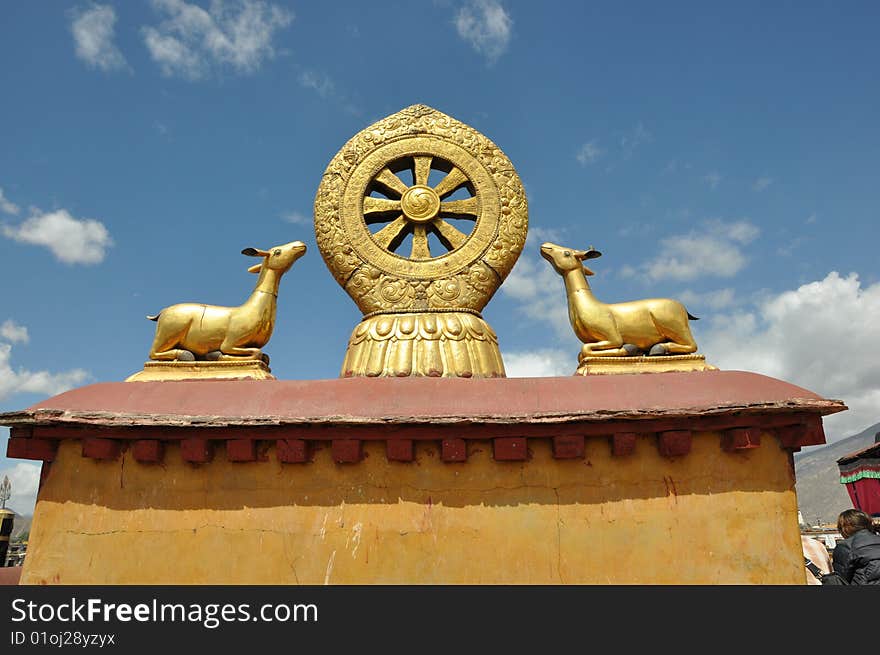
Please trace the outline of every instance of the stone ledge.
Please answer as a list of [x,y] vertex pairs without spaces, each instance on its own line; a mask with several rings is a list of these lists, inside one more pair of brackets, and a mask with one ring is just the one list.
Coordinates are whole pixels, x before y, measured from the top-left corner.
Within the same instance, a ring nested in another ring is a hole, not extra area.
[[687,457],[693,433],[710,432],[720,434],[720,448],[733,455],[761,446],[760,431],[773,433],[782,448],[793,450],[825,442],[821,416],[847,409],[841,401],[828,400],[793,385],[754,373],[713,371],[655,375],[620,375],[587,377],[490,379],[368,378],[306,381],[206,380],[95,384],[61,394],[19,412],[0,413],[0,425],[11,426],[8,457],[52,461],[60,439],[82,440],[84,457],[114,459],[129,445],[137,450],[137,460],[146,463],[162,461],[165,443],[180,443],[185,461],[210,463],[215,445],[225,449],[228,460],[244,462],[259,460],[257,442],[276,443],[279,462],[307,463],[316,442],[330,442],[338,463],[355,464],[360,461],[363,441],[384,441],[389,460],[409,463],[414,442],[432,441],[442,445],[443,462],[466,462],[468,440],[491,440],[496,461],[528,461],[528,439],[552,439],[557,459],[581,459],[585,438],[606,438],[614,456],[631,456],[637,435],[651,435],[663,457]]
[[808,413],[823,416],[847,409],[842,401],[825,399],[803,388],[759,374],[736,371],[707,371],[703,372],[538,378],[465,379],[411,378],[360,378],[302,381],[258,380],[199,380],[94,384],[56,395],[25,410],[0,414],[0,426],[79,425],[86,427],[153,427],[302,426],[358,426],[508,424],[562,423],[766,414]]

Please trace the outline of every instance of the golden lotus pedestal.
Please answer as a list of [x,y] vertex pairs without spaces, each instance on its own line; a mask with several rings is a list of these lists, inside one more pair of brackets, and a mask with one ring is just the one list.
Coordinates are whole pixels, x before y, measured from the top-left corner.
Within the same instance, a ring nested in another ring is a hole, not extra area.
[[449,311],[450,312],[389,313],[368,317],[355,327],[350,338],[342,368],[341,377],[506,377],[495,331],[479,316],[469,312]]
[[128,377],[125,382],[138,382],[193,379],[242,379],[275,380],[268,365],[262,361],[255,360],[237,361],[149,361],[144,364],[144,369]]
[[714,366],[705,362],[705,355],[697,354],[681,355],[650,356],[628,357],[588,357],[581,360],[574,375],[589,375],[632,374],[719,370]]

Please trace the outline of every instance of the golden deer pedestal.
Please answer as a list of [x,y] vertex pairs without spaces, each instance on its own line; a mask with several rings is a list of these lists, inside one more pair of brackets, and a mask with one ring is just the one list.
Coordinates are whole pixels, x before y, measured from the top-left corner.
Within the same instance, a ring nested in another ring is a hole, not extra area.
[[126,382],[195,379],[253,379],[258,380],[275,379],[269,367],[265,362],[258,360],[243,360],[239,361],[146,361],[142,370],[126,378]]
[[606,357],[598,356],[582,358],[574,375],[634,374],[718,370],[716,366],[706,363],[704,355],[700,354],[682,355],[617,357]]
[[361,378],[303,381],[257,380],[201,380],[95,384],[56,396],[22,411],[0,415],[0,424],[12,427],[7,456],[44,462],[21,584],[797,584],[805,583],[791,454],[802,446],[824,443],[821,416],[844,409],[844,405],[772,378],[743,372],[707,371],[664,374],[662,386],[649,375],[607,375],[522,379]]

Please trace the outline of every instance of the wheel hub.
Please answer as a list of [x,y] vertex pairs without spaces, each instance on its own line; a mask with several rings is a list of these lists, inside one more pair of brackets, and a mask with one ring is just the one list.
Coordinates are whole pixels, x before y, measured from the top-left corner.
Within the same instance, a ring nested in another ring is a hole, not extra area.
[[440,199],[434,189],[425,185],[414,185],[407,190],[401,197],[401,209],[408,220],[418,223],[424,223],[429,222],[436,217],[440,209]]

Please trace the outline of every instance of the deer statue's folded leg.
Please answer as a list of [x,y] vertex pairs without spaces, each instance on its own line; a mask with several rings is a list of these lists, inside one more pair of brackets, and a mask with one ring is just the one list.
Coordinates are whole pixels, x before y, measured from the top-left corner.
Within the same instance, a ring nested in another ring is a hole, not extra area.
[[157,333],[149,353],[150,360],[167,361],[171,361],[175,360],[184,361],[194,361],[195,358],[192,352],[178,348],[179,342],[177,335],[169,337],[163,334],[162,329],[157,329]]
[[649,355],[682,354],[690,354],[696,352],[698,348],[685,317],[679,324],[666,325],[663,334],[667,341],[662,341],[654,345],[650,351]]
[[696,352],[697,348],[696,343],[692,341],[689,343],[678,343],[669,341],[656,344],[650,349],[649,355],[684,354],[690,354]]
[[149,357],[151,360],[166,361],[194,361],[195,357],[191,351],[180,349],[172,349],[167,351],[157,352],[150,351]]
[[247,359],[262,360],[263,356],[261,349],[257,348],[248,348],[227,346],[224,344],[221,348],[221,354],[219,359],[223,361]]
[[622,343],[616,343],[608,340],[597,342],[584,344],[581,349],[579,356],[579,362],[588,357],[613,357],[611,356],[624,357],[629,356],[630,352],[624,347]]

